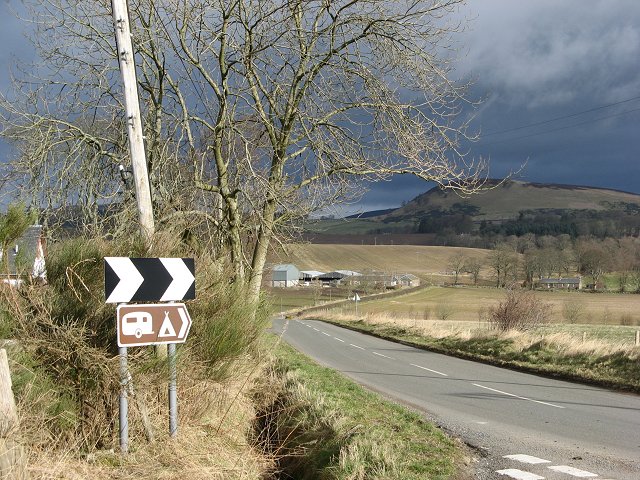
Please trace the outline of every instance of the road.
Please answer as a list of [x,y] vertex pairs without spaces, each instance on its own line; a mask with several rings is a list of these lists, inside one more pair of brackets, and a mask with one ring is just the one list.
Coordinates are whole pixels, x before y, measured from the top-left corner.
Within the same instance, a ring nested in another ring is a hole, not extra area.
[[387,341],[315,320],[274,320],[273,331],[294,347],[324,365],[335,369],[368,388],[425,412],[431,420],[476,449],[478,459],[476,479],[565,480],[584,478],[627,480],[640,480],[640,396],[615,392],[589,386],[546,378],[438,354]]

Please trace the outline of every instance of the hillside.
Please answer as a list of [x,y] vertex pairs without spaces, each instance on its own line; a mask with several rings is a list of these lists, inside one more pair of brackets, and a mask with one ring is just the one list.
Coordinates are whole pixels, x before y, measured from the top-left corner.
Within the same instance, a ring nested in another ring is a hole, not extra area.
[[501,220],[518,217],[519,212],[527,210],[594,210],[599,211],[624,209],[631,205],[640,209],[640,195],[631,193],[592,187],[551,184],[530,183],[519,181],[507,181],[505,183],[467,198],[462,198],[452,191],[445,191],[435,187],[414,199],[404,206],[386,214],[374,218],[386,221],[397,221],[410,217],[417,217],[437,211],[466,211],[477,220]]
[[[477,194],[464,198],[451,191],[436,187],[420,195],[401,207],[391,211],[369,212],[356,218],[325,220],[313,222],[308,225],[306,240],[316,243],[331,243],[331,237],[335,237],[334,243],[375,243],[366,236],[379,235],[395,235],[400,237],[414,234],[451,235],[471,234],[483,236],[536,234],[541,235],[554,235],[567,234],[571,236],[621,237],[640,234],[640,195],[631,193],[594,187],[532,183],[511,180],[503,183],[490,181],[487,189]],[[433,239],[405,238],[379,238],[378,243],[392,243],[431,244]],[[345,240],[340,236],[353,236],[355,240]],[[464,246],[484,246],[483,242]]]
[[341,269],[358,271],[369,270],[392,272],[412,273],[423,278],[446,271],[449,258],[460,250],[468,257],[484,260],[490,251],[481,249],[431,246],[397,245],[331,245],[309,244],[291,244],[286,247],[286,251],[271,259],[275,263],[293,263],[301,270],[312,270],[329,271]]

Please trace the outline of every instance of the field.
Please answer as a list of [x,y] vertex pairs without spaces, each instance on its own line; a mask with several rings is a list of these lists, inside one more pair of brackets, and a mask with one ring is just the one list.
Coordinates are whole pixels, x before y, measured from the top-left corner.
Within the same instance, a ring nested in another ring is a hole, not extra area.
[[[316,270],[327,272],[342,269],[359,271],[370,270],[404,273],[412,273],[431,283],[438,283],[443,279],[439,278],[446,274],[449,258],[459,251],[471,258],[477,258],[484,261],[490,252],[489,250],[469,248],[430,246],[396,245],[355,245],[333,244],[290,244],[285,247],[285,251],[273,256],[270,260],[274,263],[293,263],[301,270]],[[489,276],[489,270],[481,272],[481,276]]]
[[[387,313],[410,317],[417,316],[421,318],[466,321],[479,321],[479,316],[486,313],[487,309],[495,305],[504,298],[504,290],[489,288],[452,287],[432,287],[397,298],[386,300],[384,299],[362,303],[360,308],[363,313]],[[552,305],[552,323],[602,324],[611,325],[629,324],[640,324],[640,295],[630,294],[596,293],[579,292],[542,291],[535,293],[541,301]]]

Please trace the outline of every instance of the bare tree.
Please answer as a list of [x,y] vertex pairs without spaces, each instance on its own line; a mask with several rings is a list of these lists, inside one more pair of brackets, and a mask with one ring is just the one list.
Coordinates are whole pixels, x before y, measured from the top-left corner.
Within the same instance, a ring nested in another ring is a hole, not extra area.
[[483,264],[478,258],[471,257],[466,260],[464,267],[465,271],[471,275],[473,279],[474,285],[477,285],[481,268],[482,268]]
[[[298,220],[319,209],[359,194],[362,181],[386,180],[397,174],[413,175],[468,194],[482,186],[484,162],[467,161],[460,144],[468,138],[466,121],[458,114],[466,103],[466,85],[453,82],[449,76],[452,51],[451,35],[461,27],[449,21],[460,0],[435,1],[335,0],[312,2],[295,0],[139,0],[131,2],[130,12],[138,69],[155,215],[159,225],[182,221],[186,226],[199,219],[224,237],[236,279],[249,287],[249,301],[257,301],[269,244],[299,225]],[[24,185],[38,203],[53,208],[82,198],[88,212],[101,203],[127,198],[115,170],[119,162],[127,166],[123,118],[108,1],[93,0],[32,0],[36,29],[33,37],[43,62],[21,86],[22,102],[2,101],[3,130],[20,152],[13,167],[26,179]]]
[[488,261],[495,274],[496,280],[496,288],[505,287],[508,285],[509,281],[515,279],[517,274],[518,260],[517,253],[509,245],[501,244],[491,251],[488,257]]
[[449,257],[448,262],[448,267],[449,271],[453,272],[454,276],[454,285],[458,285],[458,280],[460,273],[464,272],[465,265],[468,259],[464,253],[460,250],[454,254]]

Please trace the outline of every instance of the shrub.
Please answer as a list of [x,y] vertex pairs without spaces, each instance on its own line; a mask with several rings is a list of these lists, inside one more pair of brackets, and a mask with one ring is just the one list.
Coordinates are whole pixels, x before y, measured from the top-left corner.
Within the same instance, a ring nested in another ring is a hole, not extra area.
[[585,312],[585,308],[583,304],[578,301],[574,300],[564,303],[562,311],[563,317],[567,322],[573,324],[578,323],[583,316]]
[[[7,331],[17,339],[25,354],[14,359],[22,365],[22,373],[16,389],[16,395],[27,413],[26,423],[37,425],[42,431],[40,435],[48,446],[76,445],[84,450],[112,447],[118,432],[114,418],[120,386],[119,381],[114,305],[105,304],[103,293],[103,257],[108,256],[196,256],[198,298],[189,304],[193,325],[188,344],[180,348],[179,353],[214,368],[220,377],[231,375],[230,362],[250,351],[263,330],[264,308],[255,317],[245,301],[242,289],[230,283],[216,259],[191,251],[183,244],[167,240],[161,234],[155,239],[153,248],[147,253],[139,240],[131,240],[106,242],[98,239],[71,239],[52,246],[47,257],[47,272],[49,284],[45,286],[25,285],[19,289],[9,288],[0,289],[0,318],[6,317]],[[129,368],[134,384],[158,385],[158,391],[165,391],[166,373],[164,364],[154,358],[151,349],[130,348]],[[35,393],[46,392],[44,396]]]
[[506,291],[506,298],[495,307],[490,308],[489,312],[489,316],[492,326],[500,331],[517,330],[523,331],[531,329],[548,322],[551,312],[551,305],[543,302],[537,298],[534,292],[512,288]]

